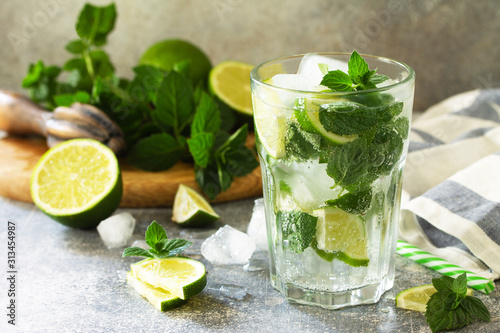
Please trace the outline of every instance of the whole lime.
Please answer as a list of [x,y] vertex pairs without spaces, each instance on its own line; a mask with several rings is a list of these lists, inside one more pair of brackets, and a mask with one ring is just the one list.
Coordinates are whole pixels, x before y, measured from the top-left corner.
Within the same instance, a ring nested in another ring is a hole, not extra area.
[[149,47],[142,56],[139,62],[140,65],[149,65],[157,67],[166,71],[172,70],[175,64],[188,59],[190,68],[188,76],[195,82],[208,80],[207,79],[209,72],[212,66],[206,54],[201,49],[189,42],[178,39],[171,39],[167,40],[161,41]]

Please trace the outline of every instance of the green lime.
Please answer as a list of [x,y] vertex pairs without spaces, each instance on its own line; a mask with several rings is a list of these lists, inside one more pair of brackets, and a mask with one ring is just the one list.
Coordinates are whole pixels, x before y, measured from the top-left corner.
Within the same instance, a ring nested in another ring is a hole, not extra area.
[[368,242],[366,233],[364,220],[359,216],[355,215],[334,207],[328,207],[319,209],[313,211],[313,215],[318,217],[316,229],[316,235],[317,249],[324,252],[317,251],[319,255],[326,260],[327,255],[331,256],[331,259],[337,259],[341,260],[347,264],[355,267],[362,266],[367,266],[369,262],[367,244]]
[[[427,285],[423,285],[411,288],[398,293],[395,300],[397,307],[410,310],[425,312],[426,310],[427,303],[432,295],[437,291],[431,283]],[[472,289],[468,288],[467,291],[467,295],[472,296],[473,294]]]
[[118,162],[115,155],[109,148],[97,141],[89,139],[72,139],[64,142],[50,149],[40,158],[33,171],[31,178],[31,195],[34,202],[43,212],[55,220],[67,226],[79,228],[88,228],[97,226],[100,222],[108,217],[115,211],[119,204],[122,196],[122,180]]
[[212,67],[210,61],[205,53],[196,46],[189,42],[178,39],[169,39],[157,43],[148,48],[141,57],[139,64],[144,65],[149,65],[157,67],[166,71],[171,71],[176,63],[183,61],[189,61],[190,73],[189,77],[195,82],[202,81],[206,81],[211,68]]
[[206,273],[204,265],[200,262],[192,259],[177,257],[169,257],[171,258],[153,259],[144,260],[130,266],[135,277],[144,282],[154,287],[163,289],[184,300],[189,298],[201,292],[205,287],[207,282],[206,277]]
[[287,127],[287,118],[285,113],[281,109],[267,104],[260,99],[256,98],[254,102],[255,103],[254,108],[255,112],[254,117],[255,127],[259,142],[260,142],[270,156],[275,159],[282,158],[286,156],[285,144]]
[[220,217],[213,209],[211,206],[203,197],[190,187],[181,184],[178,189],[174,199],[172,220],[182,226],[187,227],[199,227],[219,219]]
[[160,311],[166,311],[180,306],[186,303],[186,300],[183,300],[176,296],[165,290],[160,288],[156,288],[148,284],[143,282],[135,277],[131,271],[126,273],[127,281],[139,294],[145,298]]
[[218,98],[232,109],[243,115],[250,116],[252,115],[252,100],[250,84],[250,73],[254,66],[246,63],[235,61],[223,61],[210,70],[209,79],[209,88]]
[[[320,106],[323,104],[327,104],[332,102],[332,100],[319,100],[315,99],[311,100],[306,98],[303,106],[302,106],[294,112],[294,115],[301,126],[301,128],[308,132],[320,134],[323,137],[333,143],[338,144],[343,144],[347,142],[352,141],[358,136],[355,135],[340,135],[327,131],[321,123],[319,119]],[[335,100],[338,101],[339,99]]]

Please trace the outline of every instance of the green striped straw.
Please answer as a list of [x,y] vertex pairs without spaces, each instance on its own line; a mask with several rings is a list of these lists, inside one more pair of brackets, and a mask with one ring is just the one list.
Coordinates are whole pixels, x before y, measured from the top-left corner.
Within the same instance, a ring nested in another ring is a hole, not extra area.
[[402,240],[397,240],[397,253],[414,261],[440,273],[447,276],[455,278],[466,271],[467,277],[467,282],[468,286],[483,293],[488,294],[494,290],[495,286],[492,281],[483,277],[479,276],[473,272],[466,270],[459,266],[452,264],[445,260],[437,257],[427,252]]

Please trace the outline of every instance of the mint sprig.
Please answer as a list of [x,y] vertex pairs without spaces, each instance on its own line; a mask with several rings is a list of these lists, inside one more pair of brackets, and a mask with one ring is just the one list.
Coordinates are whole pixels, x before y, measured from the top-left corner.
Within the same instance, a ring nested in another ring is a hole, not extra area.
[[155,221],[153,221],[148,227],[145,234],[145,241],[150,248],[148,250],[137,247],[130,247],[125,249],[121,257],[134,256],[140,256],[150,258],[164,258],[176,256],[193,244],[192,242],[182,239],[169,239],[164,228]]
[[428,301],[425,315],[432,332],[437,332],[443,330],[448,330],[460,328],[469,324],[476,318],[488,322],[490,321],[490,312],[479,298],[472,296],[467,296],[467,282],[466,273],[463,273],[455,279],[445,276],[433,279],[432,282],[437,291]]
[[[323,78],[320,84],[327,87],[333,91],[339,92],[348,91],[356,91],[376,88],[376,84],[380,84],[390,78],[389,77],[381,74],[377,74],[377,69],[370,70],[366,61],[354,50],[351,55],[348,64],[348,73],[345,73],[339,70],[329,71]],[[320,69],[324,68],[323,65]]]

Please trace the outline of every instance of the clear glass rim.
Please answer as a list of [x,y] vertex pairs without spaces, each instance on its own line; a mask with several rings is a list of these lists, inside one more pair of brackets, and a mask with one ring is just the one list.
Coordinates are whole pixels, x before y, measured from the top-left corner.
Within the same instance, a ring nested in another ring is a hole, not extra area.
[[293,92],[301,94],[314,94],[315,96],[330,95],[352,95],[386,91],[396,88],[414,81],[415,73],[413,69],[405,63],[394,60],[390,58],[365,54],[359,54],[364,58],[376,59],[385,62],[389,64],[396,65],[406,70],[408,74],[403,80],[386,86],[370,89],[358,91],[345,91],[341,92],[325,91],[314,91],[294,89],[279,87],[265,82],[260,79],[257,73],[263,66],[284,61],[288,59],[303,57],[312,54],[316,55],[335,56],[349,56],[352,54],[345,52],[315,52],[313,53],[306,53],[276,58],[265,62],[258,65],[253,68],[250,74],[251,80],[256,83],[265,87],[282,91]]

